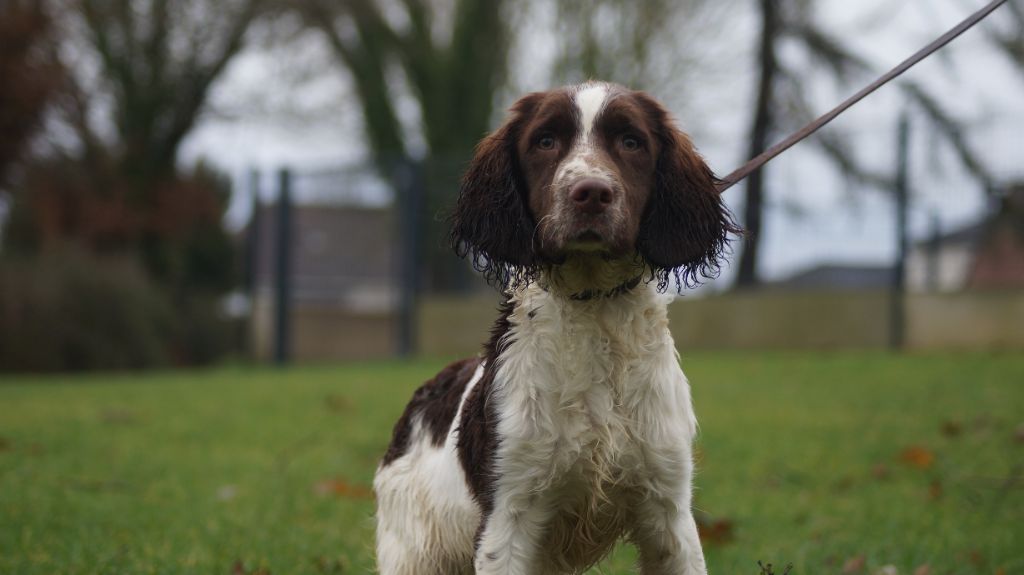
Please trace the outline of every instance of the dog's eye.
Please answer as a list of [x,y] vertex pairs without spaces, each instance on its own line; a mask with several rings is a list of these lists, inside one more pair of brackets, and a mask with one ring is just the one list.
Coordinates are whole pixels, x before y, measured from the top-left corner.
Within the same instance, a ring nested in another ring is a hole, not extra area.
[[537,142],[537,148],[541,150],[551,150],[555,148],[556,142],[555,138],[549,135],[545,135],[540,138]]
[[642,142],[639,138],[630,135],[622,136],[621,144],[623,148],[627,151],[636,151],[642,149]]

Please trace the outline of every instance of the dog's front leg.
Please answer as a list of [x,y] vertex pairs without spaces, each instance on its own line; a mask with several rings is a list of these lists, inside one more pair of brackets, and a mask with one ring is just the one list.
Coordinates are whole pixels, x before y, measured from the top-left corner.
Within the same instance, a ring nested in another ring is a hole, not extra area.
[[554,443],[541,435],[536,427],[530,424],[529,410],[524,409],[505,418],[502,422],[501,435],[502,439],[489,507],[482,516],[474,563],[476,575],[537,575],[539,556],[545,531],[554,515],[550,485],[551,478],[558,475],[557,459],[553,450]]
[[669,455],[663,453],[650,459],[666,462],[667,466],[650,476],[650,491],[637,506],[632,535],[640,554],[640,570],[643,575],[706,575],[707,571],[695,520],[691,508],[691,488],[692,466],[689,459],[689,453],[676,453]]
[[544,531],[553,514],[544,494],[538,492],[523,484],[515,485],[498,485],[494,497],[494,509],[482,519],[481,530],[475,556],[475,571],[477,575],[535,575],[537,571],[538,552],[541,548]]
[[641,505],[641,511],[648,516],[634,537],[640,556],[640,572],[644,575],[706,575],[707,571],[694,517],[689,509],[681,509],[673,502],[663,502],[649,501]]

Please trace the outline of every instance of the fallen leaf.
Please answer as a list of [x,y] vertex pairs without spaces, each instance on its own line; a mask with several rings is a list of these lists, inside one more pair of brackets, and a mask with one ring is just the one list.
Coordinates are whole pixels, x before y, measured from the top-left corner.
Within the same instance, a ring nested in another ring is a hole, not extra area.
[[236,560],[232,567],[231,575],[271,575],[269,569],[262,567],[258,567],[252,570],[247,570],[242,560]]
[[725,518],[712,519],[706,515],[699,515],[695,517],[698,529],[699,538],[704,543],[712,545],[724,544],[730,542],[734,539],[734,525],[732,520]]
[[848,491],[855,485],[855,480],[851,477],[847,476],[839,479],[835,482],[834,486],[834,490],[841,493]]
[[863,572],[866,565],[866,559],[864,555],[857,555],[846,560],[843,565],[841,572],[846,575],[850,575]]
[[900,455],[900,459],[907,464],[920,469],[928,469],[933,465],[935,457],[933,452],[926,448],[921,446],[910,446],[903,450]]
[[969,550],[969,561],[978,568],[982,568],[985,564],[986,560],[984,556],[980,551],[976,549]]
[[350,412],[353,406],[351,400],[344,396],[339,394],[329,394],[323,399],[326,406],[330,411],[339,412]]
[[882,463],[878,463],[873,466],[871,472],[873,477],[878,480],[884,480],[889,478],[891,473],[889,466]]
[[1000,567],[995,571],[995,575],[1007,575],[1005,568]]
[[345,480],[340,478],[336,478],[318,482],[314,486],[314,492],[321,496],[333,495],[350,499],[373,499],[373,493],[371,489],[365,486],[352,484]]
[[934,501],[940,499],[943,495],[943,487],[941,482],[937,478],[930,483],[928,492],[928,496],[930,500]]
[[963,426],[960,422],[953,420],[945,420],[940,427],[941,432],[944,436],[952,438],[960,436],[963,430]]
[[923,564],[914,569],[913,575],[931,575],[931,572],[929,564]]
[[1014,435],[1016,442],[1024,444],[1024,422],[1016,427]]
[[336,575],[344,573],[347,571],[348,561],[344,556],[332,559],[323,556],[319,556],[313,560],[317,572],[326,575]]
[[899,573],[898,569],[893,565],[885,565],[874,571],[873,575],[898,575]]

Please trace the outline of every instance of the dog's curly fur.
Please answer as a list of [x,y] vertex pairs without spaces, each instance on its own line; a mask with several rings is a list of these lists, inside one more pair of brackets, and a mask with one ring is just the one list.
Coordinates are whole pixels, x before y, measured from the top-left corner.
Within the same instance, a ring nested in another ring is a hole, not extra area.
[[731,234],[739,232],[718,195],[714,175],[661,106],[649,96],[611,84],[593,83],[527,95],[514,105],[505,124],[481,142],[465,176],[452,220],[452,246],[507,295],[482,357],[454,363],[418,390],[395,428],[394,439],[376,475],[378,565],[382,575],[522,575],[580,573],[598,561],[624,536],[639,547],[641,572],[647,575],[704,575],[706,569],[691,509],[691,443],[697,429],[689,392],[667,324],[668,285],[689,286],[717,274]]

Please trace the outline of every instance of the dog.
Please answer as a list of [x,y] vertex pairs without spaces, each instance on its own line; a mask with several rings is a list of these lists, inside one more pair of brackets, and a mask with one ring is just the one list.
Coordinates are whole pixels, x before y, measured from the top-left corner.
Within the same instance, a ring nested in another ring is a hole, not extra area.
[[504,124],[480,143],[462,181],[450,235],[455,250],[505,292],[505,301],[481,356],[452,363],[416,391],[394,429],[393,438],[375,474],[378,568],[381,575],[541,575],[585,572],[624,538],[637,545],[641,574],[699,575],[707,571],[691,507],[692,446],[697,426],[687,384],[667,321],[668,286],[689,286],[717,274],[732,234],[740,232],[716,190],[716,177],[662,105],[647,94],[604,82],[590,83],[526,95],[513,105]]

